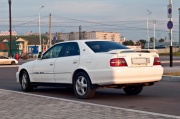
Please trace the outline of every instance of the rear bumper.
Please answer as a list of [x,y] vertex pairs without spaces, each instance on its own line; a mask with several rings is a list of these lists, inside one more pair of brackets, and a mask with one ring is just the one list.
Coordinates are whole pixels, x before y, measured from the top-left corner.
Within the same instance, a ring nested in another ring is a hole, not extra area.
[[152,67],[134,67],[130,68],[126,67],[117,68],[113,68],[109,70],[105,70],[96,74],[98,76],[96,76],[91,72],[93,75],[89,76],[91,77],[92,84],[104,85],[113,84],[129,84],[138,83],[155,82],[160,81],[162,78],[163,72],[163,68],[160,66],[156,66]]

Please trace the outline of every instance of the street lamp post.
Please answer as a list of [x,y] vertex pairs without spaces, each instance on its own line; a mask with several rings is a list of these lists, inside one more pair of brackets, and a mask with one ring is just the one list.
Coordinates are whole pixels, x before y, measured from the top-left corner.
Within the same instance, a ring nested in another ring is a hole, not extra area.
[[41,39],[41,35],[40,22],[40,10],[45,6],[41,6],[41,8],[39,10],[39,21],[38,19],[39,23],[39,37],[40,45],[39,52],[42,52]]
[[155,34],[156,22],[154,15],[153,13],[153,21],[154,31],[154,35],[153,48],[155,49],[156,38]]
[[149,36],[148,25],[148,17],[152,12],[148,10],[147,9],[148,14],[147,15],[147,35],[148,41],[147,39],[148,43],[148,50],[149,48],[149,38],[150,40]]
[[9,26],[10,30],[9,28],[10,38],[10,45],[9,43],[10,56],[12,56],[12,26],[11,22],[12,24],[11,13],[11,0],[8,0],[9,6]]

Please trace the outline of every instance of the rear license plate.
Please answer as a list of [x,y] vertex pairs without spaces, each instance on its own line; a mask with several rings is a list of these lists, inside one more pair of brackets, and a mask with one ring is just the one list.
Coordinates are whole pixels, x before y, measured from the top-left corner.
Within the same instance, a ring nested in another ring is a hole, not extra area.
[[132,58],[132,64],[145,64],[150,63],[150,59],[148,58]]

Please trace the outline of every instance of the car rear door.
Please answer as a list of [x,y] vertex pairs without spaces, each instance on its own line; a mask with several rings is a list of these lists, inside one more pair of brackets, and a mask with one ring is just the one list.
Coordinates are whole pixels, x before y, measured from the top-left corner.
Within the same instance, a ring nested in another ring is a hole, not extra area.
[[58,83],[71,83],[72,81],[72,74],[77,67],[78,67],[79,63],[80,52],[78,44],[75,42],[69,42],[65,43],[62,44],[64,44],[62,49],[55,63],[54,71],[55,73],[55,81]]

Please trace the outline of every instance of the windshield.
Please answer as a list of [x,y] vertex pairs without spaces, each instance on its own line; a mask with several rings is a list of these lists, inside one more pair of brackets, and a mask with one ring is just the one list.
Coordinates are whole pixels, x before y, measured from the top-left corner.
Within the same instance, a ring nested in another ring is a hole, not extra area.
[[101,52],[107,52],[111,50],[122,49],[129,49],[129,48],[123,45],[116,42],[108,41],[89,41],[84,43],[92,50],[96,53]]

